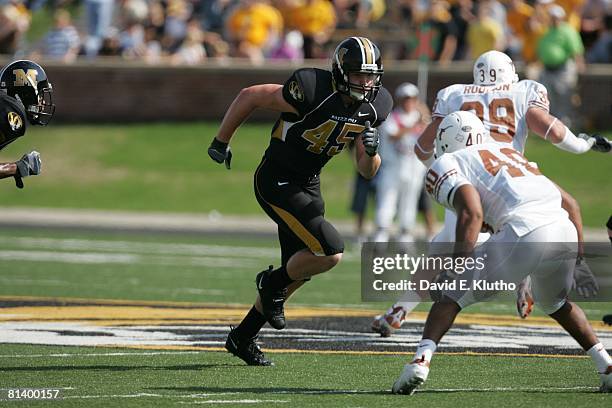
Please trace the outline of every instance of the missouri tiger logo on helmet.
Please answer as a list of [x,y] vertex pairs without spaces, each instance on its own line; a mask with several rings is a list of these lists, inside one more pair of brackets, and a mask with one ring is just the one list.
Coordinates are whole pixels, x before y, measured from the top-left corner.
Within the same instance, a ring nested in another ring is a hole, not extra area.
[[43,68],[38,64],[32,61],[26,60],[19,60],[11,63],[5,67],[0,72],[0,90],[4,91],[10,96],[20,100],[23,104],[29,121],[33,124],[42,125],[48,124],[55,112],[55,106],[52,99],[52,87]]
[[[370,102],[374,100],[381,86],[381,79],[384,72],[380,50],[372,41],[365,37],[349,37],[341,42],[336,48],[332,57],[332,77],[337,90],[341,93],[345,94],[358,101],[368,101]],[[361,74],[371,76],[367,84],[351,82],[350,73]]]

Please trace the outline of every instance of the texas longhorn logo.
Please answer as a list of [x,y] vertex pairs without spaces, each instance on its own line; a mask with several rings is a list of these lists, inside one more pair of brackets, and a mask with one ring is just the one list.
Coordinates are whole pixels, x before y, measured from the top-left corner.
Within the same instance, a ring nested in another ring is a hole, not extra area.
[[35,69],[28,69],[26,73],[23,69],[16,69],[12,71],[15,76],[14,86],[29,86],[31,85],[36,86],[37,82],[38,71]]

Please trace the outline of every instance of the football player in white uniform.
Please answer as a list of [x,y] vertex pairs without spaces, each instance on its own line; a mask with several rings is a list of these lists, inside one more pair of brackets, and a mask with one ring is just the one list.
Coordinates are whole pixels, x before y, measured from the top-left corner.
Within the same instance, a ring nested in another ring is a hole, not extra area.
[[[439,91],[432,112],[432,121],[418,139],[415,149],[416,156],[428,166],[434,161],[433,148],[435,135],[444,117],[452,112],[461,110],[473,112],[481,119],[494,142],[510,145],[516,150],[523,154],[529,130],[563,150],[577,154],[584,153],[592,149],[601,152],[610,152],[612,144],[606,139],[598,135],[591,136],[584,134],[577,136],[560,121],[549,113],[549,104],[546,88],[538,82],[530,80],[519,81],[512,60],[504,53],[497,51],[487,51],[476,60],[473,69],[473,83],[452,85]],[[405,315],[418,305],[418,299],[414,299],[414,293],[409,294],[392,306],[384,315],[376,316],[371,329],[387,337],[404,322]],[[596,294],[598,287],[583,259],[579,256],[575,273],[577,290],[588,297]],[[559,188],[563,199],[563,207],[568,213],[578,232],[578,241],[582,243],[582,222],[579,205],[571,195]],[[527,280],[519,286],[517,308],[520,316],[524,318],[530,313],[532,305],[529,292],[529,285]],[[452,212],[446,210],[443,231],[431,242],[453,242],[456,219]],[[486,236],[480,235],[479,242],[486,240]]]
[[[581,309],[566,298],[572,287],[575,258],[570,254],[578,252],[577,230],[561,205],[561,195],[556,185],[540,173],[536,164],[530,162],[512,146],[489,142],[489,136],[481,121],[471,112],[459,111],[448,114],[441,122],[436,139],[436,160],[429,169],[426,178],[427,190],[437,202],[456,213],[457,220],[454,256],[485,259],[484,267],[474,267],[459,275],[450,270],[444,275],[448,282],[468,281],[462,286],[441,288],[438,300],[432,305],[413,361],[406,366],[392,388],[393,393],[412,394],[428,377],[430,361],[440,340],[453,323],[458,313],[465,307],[487,298],[492,294],[475,287],[474,282],[500,283],[519,283],[527,276],[531,276],[534,299],[537,305],[560,324],[579,344],[593,360],[601,378],[600,392],[612,392],[612,359],[598,339]],[[489,240],[475,249],[477,237],[483,222],[491,226],[494,232]],[[541,243],[550,243],[544,248]],[[561,244],[550,245],[553,241]]]

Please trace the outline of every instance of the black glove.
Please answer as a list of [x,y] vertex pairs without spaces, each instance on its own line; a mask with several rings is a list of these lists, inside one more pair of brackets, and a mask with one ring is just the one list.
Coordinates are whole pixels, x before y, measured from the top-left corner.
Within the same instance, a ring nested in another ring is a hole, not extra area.
[[24,155],[23,155],[21,159],[16,162],[15,163],[17,167],[17,173],[14,177],[17,188],[22,189],[24,186],[22,178],[27,177],[32,175],[36,175],[40,174],[42,166],[40,155],[37,151],[33,151],[29,153]]
[[362,142],[365,148],[366,153],[371,157],[376,156],[379,144],[379,140],[378,129],[372,128],[370,122],[366,121],[364,130],[361,134]]
[[208,149],[208,154],[211,158],[211,159],[220,164],[225,162],[225,165],[228,170],[231,168],[231,160],[232,156],[231,149],[228,143],[222,142],[215,137],[211,143],[210,147]]
[[595,142],[591,148],[593,150],[599,152],[605,153],[609,153],[612,149],[612,144],[609,140],[602,136],[598,134],[593,134],[595,135],[590,136],[595,139]]

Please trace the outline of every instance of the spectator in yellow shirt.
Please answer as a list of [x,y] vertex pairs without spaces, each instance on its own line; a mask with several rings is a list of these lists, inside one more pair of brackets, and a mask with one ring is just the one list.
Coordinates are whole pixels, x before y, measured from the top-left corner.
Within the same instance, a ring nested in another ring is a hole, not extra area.
[[245,57],[250,59],[254,63],[261,64],[264,60],[265,52],[278,41],[282,32],[283,24],[283,19],[278,9],[274,7],[267,2],[262,0],[243,0],[231,13],[228,17],[226,24],[228,36],[234,48],[234,55],[240,57]]
[[335,9],[332,3],[328,0],[301,0],[287,6],[285,17],[287,25],[301,32],[304,40],[303,44],[304,58],[320,58],[324,57],[322,47],[329,40],[331,35],[335,31],[337,20]]
[[468,27],[467,36],[468,45],[471,51],[472,59],[474,60],[483,53],[490,50],[503,50],[504,38],[503,27],[496,21],[490,17],[490,11],[488,3],[479,3],[477,19]]

